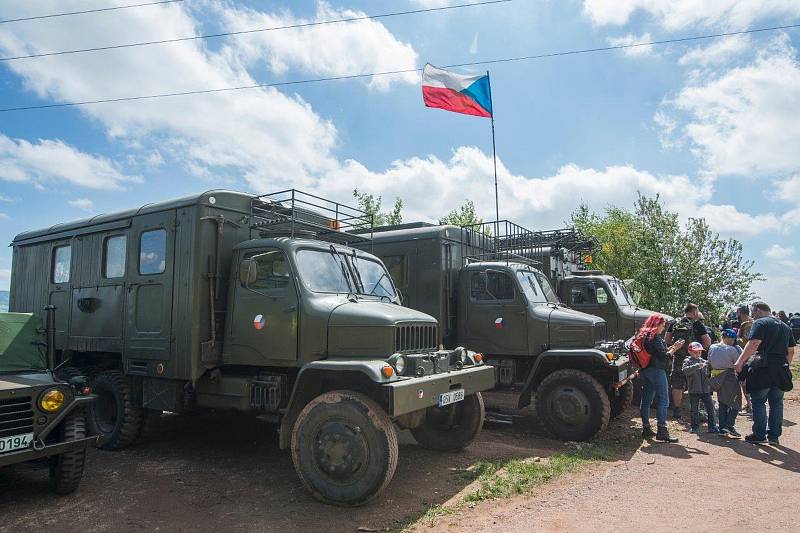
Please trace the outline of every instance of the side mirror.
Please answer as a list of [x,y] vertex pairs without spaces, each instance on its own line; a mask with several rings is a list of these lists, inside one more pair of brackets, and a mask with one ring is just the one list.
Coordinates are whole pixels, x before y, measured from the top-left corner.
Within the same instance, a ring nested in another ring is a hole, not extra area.
[[240,263],[239,270],[239,277],[241,284],[245,287],[255,282],[257,278],[257,263],[252,259],[245,259]]

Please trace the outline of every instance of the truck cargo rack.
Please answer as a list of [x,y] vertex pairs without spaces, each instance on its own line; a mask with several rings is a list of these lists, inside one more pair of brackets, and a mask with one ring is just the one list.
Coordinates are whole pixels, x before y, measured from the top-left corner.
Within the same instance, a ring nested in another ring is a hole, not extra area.
[[363,210],[294,189],[281,191],[252,197],[251,205],[250,230],[262,237],[287,236],[292,238],[305,237],[341,244],[372,242],[373,216]]
[[592,253],[599,247],[597,240],[593,237],[583,235],[578,229],[569,228],[541,231],[533,231],[507,220],[500,220],[462,226],[462,242],[469,248],[468,261],[494,261],[518,262],[541,265],[541,258],[552,253],[562,254],[565,252],[573,256]]

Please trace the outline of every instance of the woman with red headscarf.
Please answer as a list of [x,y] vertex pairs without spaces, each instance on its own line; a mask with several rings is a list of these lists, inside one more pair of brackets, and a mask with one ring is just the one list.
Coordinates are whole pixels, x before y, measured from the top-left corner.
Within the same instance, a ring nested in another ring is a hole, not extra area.
[[[643,426],[643,438],[654,438],[659,441],[674,443],[679,439],[670,437],[667,426],[667,412],[669,404],[669,389],[666,370],[671,356],[682,346],[684,340],[678,340],[668,349],[661,334],[665,331],[667,325],[666,320],[662,315],[654,314],[645,321],[636,336],[640,339],[644,348],[651,356],[650,364],[645,368],[641,369],[639,374],[642,379],[642,390],[640,410]],[[652,431],[649,418],[651,406],[655,398],[656,404],[657,432]]]

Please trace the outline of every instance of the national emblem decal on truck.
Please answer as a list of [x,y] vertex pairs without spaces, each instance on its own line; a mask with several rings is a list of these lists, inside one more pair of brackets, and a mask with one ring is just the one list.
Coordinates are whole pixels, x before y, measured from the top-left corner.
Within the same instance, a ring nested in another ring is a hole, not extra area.
[[494,322],[495,329],[503,329],[505,326],[504,320],[502,317],[498,317]]
[[254,327],[256,330],[260,330],[264,328],[266,322],[264,317],[260,314],[259,314],[254,317],[253,322]]

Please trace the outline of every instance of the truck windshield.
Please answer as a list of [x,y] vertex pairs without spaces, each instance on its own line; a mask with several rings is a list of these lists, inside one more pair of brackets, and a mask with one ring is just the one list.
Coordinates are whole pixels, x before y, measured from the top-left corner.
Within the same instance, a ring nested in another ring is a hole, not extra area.
[[542,287],[537,273],[533,271],[521,270],[517,272],[517,278],[529,302],[538,303],[545,303],[549,302],[546,291]]
[[311,291],[325,293],[354,293],[350,280],[347,266],[344,258],[338,252],[305,249],[297,252],[296,259],[300,277],[303,284]]
[[392,299],[396,297],[396,293],[391,279],[388,273],[382,264],[373,260],[359,256],[357,262],[353,262],[353,266],[357,269],[359,276],[358,276],[363,286],[363,294],[381,296],[385,296]]
[[632,297],[628,293],[624,283],[619,280],[613,278],[608,280],[609,286],[613,295],[615,299],[619,305],[635,305]]
[[561,303],[556,293],[553,289],[548,278],[544,274],[540,272],[536,272],[536,276],[539,281],[540,285],[548,303],[552,303],[556,304]]

